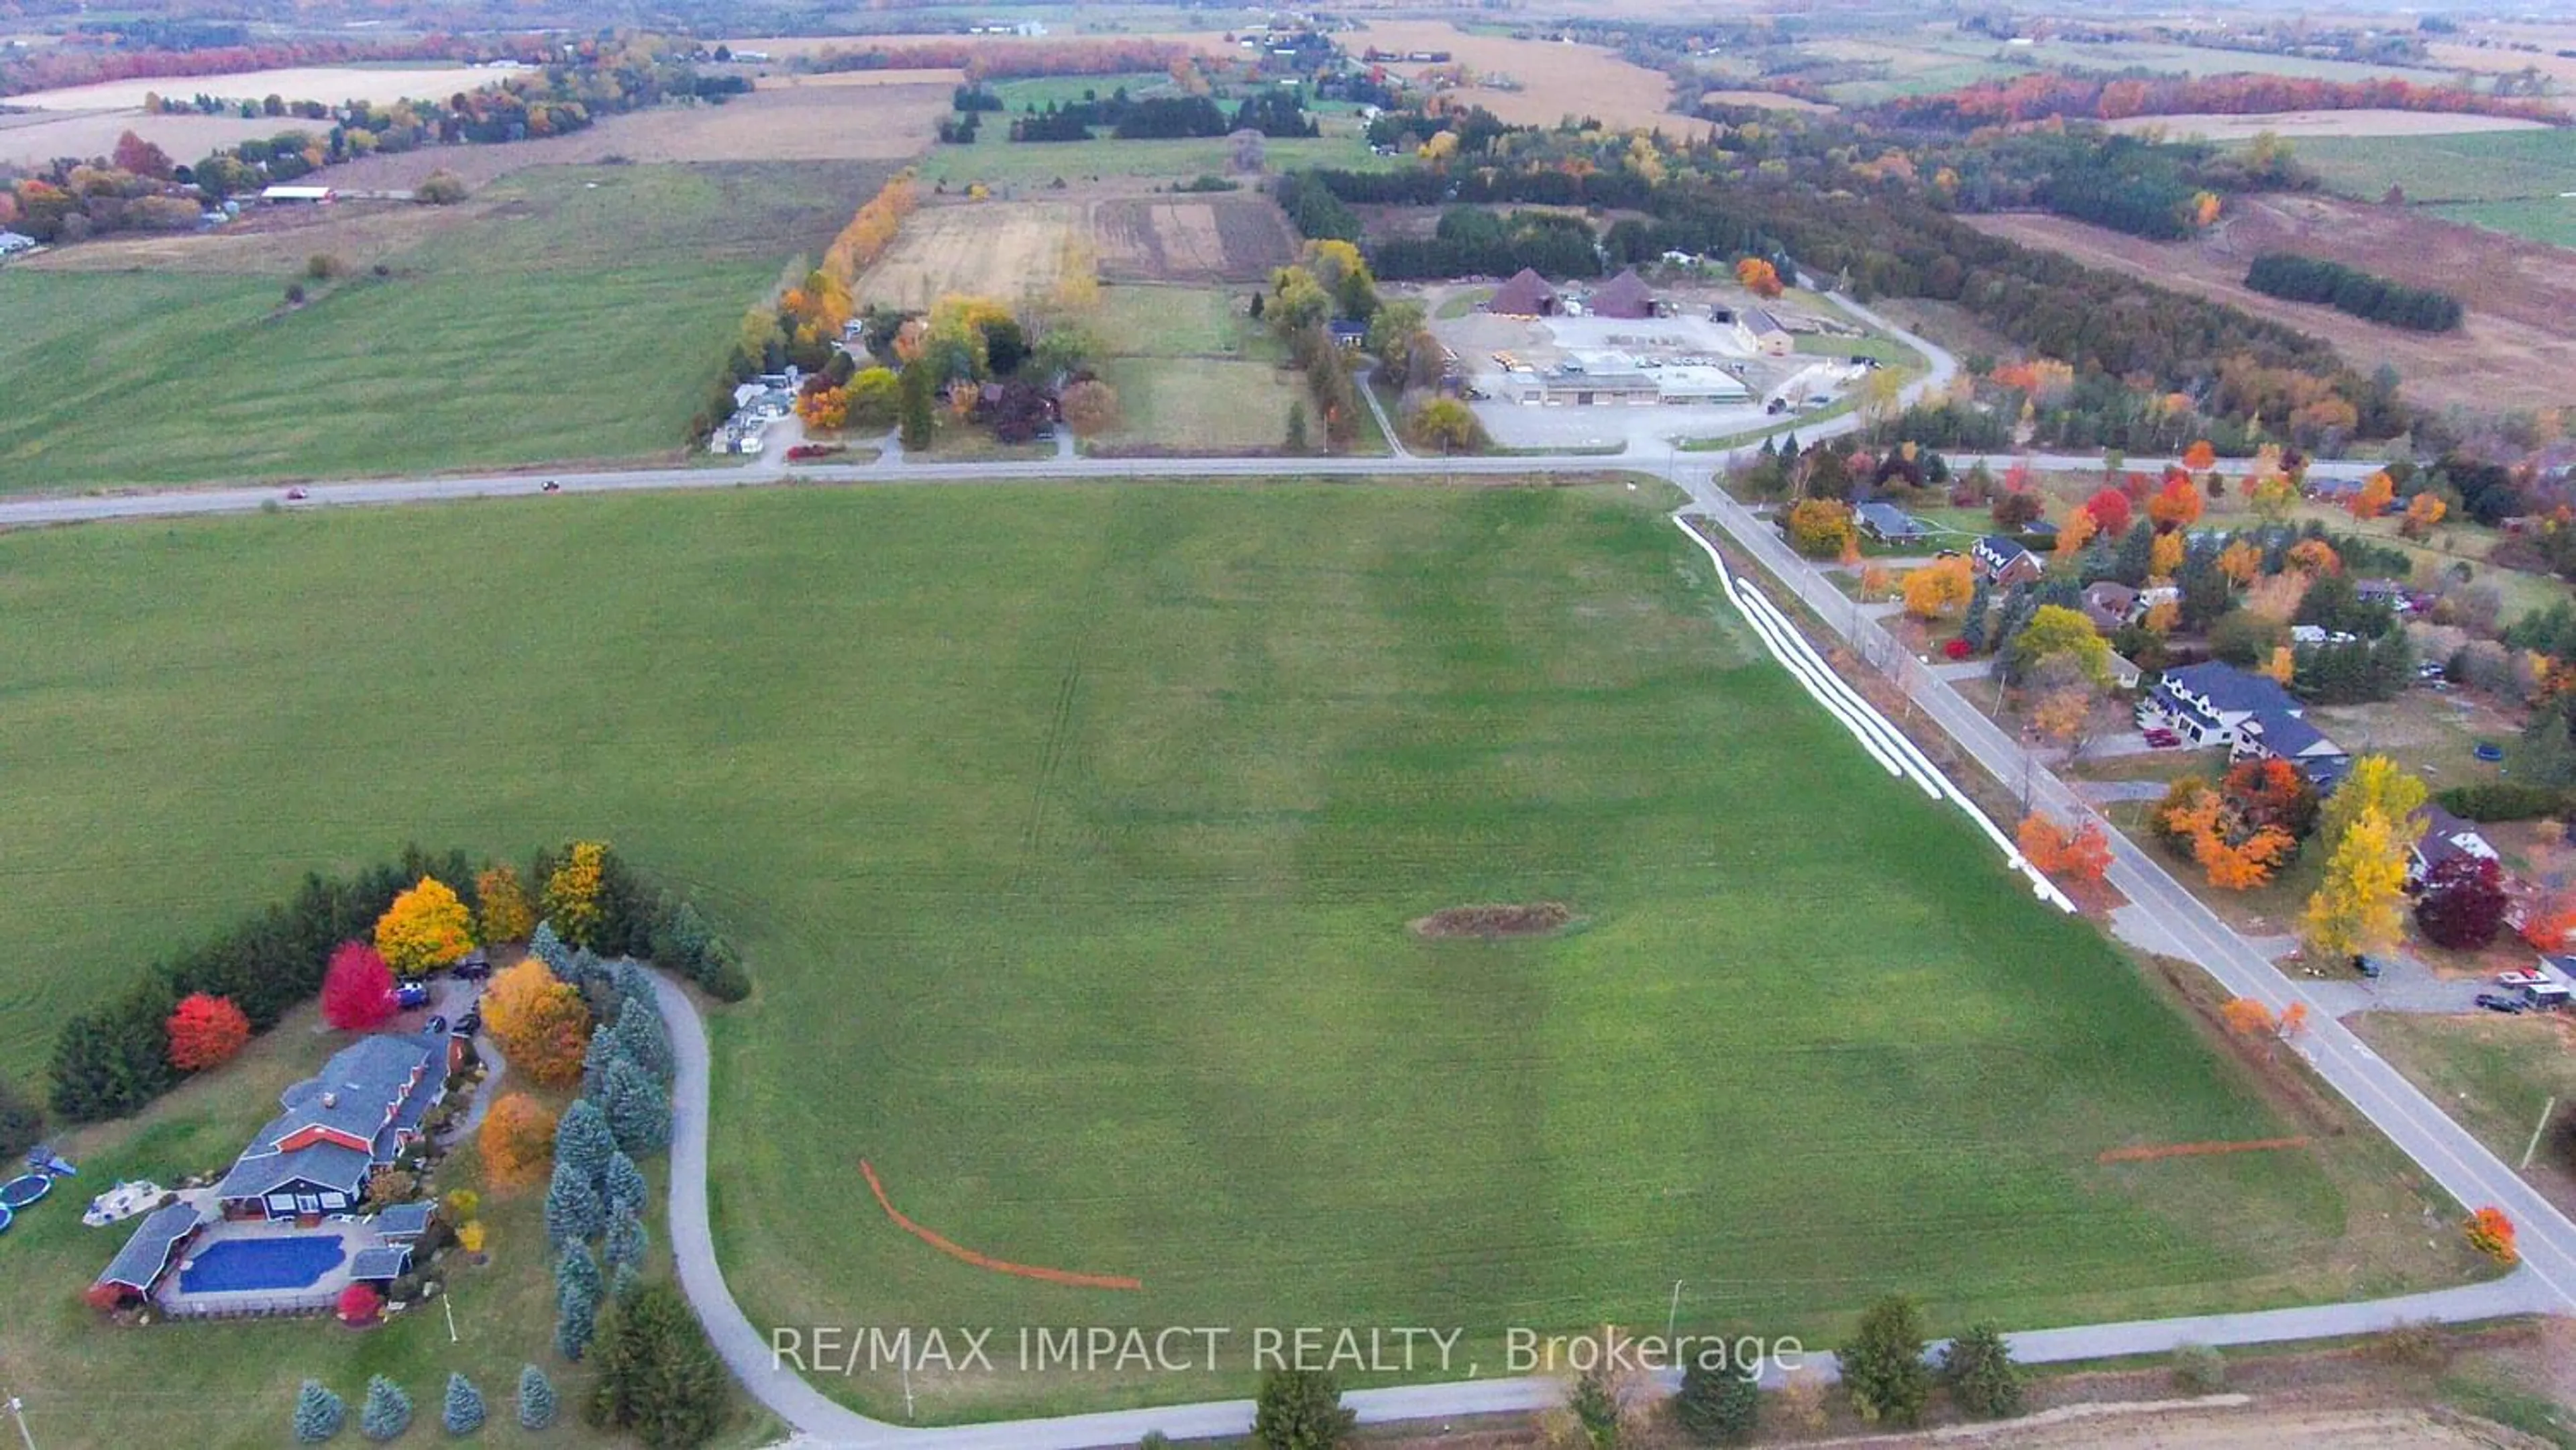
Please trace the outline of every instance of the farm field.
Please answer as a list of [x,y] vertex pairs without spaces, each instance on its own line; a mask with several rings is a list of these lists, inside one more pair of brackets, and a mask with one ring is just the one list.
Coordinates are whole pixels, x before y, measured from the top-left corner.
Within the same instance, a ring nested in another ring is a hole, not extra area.
[[36,169],[59,157],[102,157],[111,154],[121,134],[129,130],[158,145],[182,164],[191,164],[219,147],[247,139],[270,137],[294,124],[274,117],[248,121],[237,116],[147,115],[123,111],[111,112],[0,114],[0,163]]
[[2551,198],[2576,189],[2576,130],[2541,129],[2446,137],[2420,136],[2373,139],[2302,138],[2295,147],[2295,159],[2318,174],[2331,190],[2361,200],[2378,202],[2393,187],[2401,188],[2406,200],[2416,204]]
[[1046,296],[1062,273],[1067,247],[1085,238],[1084,215],[1078,204],[1048,202],[1004,203],[959,202],[923,207],[906,219],[891,248],[861,276],[854,291],[860,307],[882,304],[917,310],[929,308],[939,297],[953,293],[989,296],[1009,304]]
[[[2155,73],[2194,76],[2246,73],[2329,80],[2403,79],[2420,84],[2435,85],[2456,83],[2457,72],[2139,40],[2086,43],[2045,39],[2030,47],[2014,47],[2010,54],[2041,66],[2107,71],[2138,67]],[[1994,46],[1978,47],[1963,39],[1950,47],[1991,54]]]
[[[1123,140],[1105,137],[1086,142],[1010,143],[1006,123],[988,120],[974,144],[934,145],[919,163],[924,179],[956,191],[978,183],[997,189],[1020,191],[1045,189],[1059,179],[1070,184],[1129,178],[1157,181],[1185,181],[1206,175],[1225,176],[1232,170],[1233,147],[1224,137],[1162,140]],[[1264,143],[1267,166],[1272,173],[1310,167],[1365,170],[1391,167],[1396,159],[1374,156],[1353,121],[1325,117],[1322,137],[1269,139]]]
[[[1480,76],[1507,75],[1519,84],[1517,90],[1482,84],[1444,93],[1459,102],[1480,105],[1509,122],[1552,126],[1567,116],[1591,116],[1616,128],[1660,128],[1669,136],[1704,137],[1711,124],[1678,112],[1668,77],[1599,47],[1466,33],[1443,21],[1370,18],[1364,30],[1338,38],[1355,56],[1370,46],[1392,51],[1446,51]],[[1431,67],[1419,64],[1389,63],[1386,70],[1409,78]]]
[[493,84],[508,77],[513,71],[460,66],[347,65],[280,68],[223,75],[120,80],[10,96],[7,104],[16,108],[53,111],[134,111],[139,118],[146,94],[155,93],[182,99],[205,94],[228,100],[259,99],[274,93],[289,102],[307,100],[333,105],[359,99],[386,106],[407,98],[443,97]]
[[1108,359],[1101,368],[1102,376],[1117,390],[1122,410],[1122,426],[1093,442],[1092,452],[1275,453],[1281,449],[1290,407],[1308,396],[1300,375],[1268,361],[1148,358]]
[[[0,389],[14,404],[0,424],[0,491],[74,489],[114,484],[356,475],[676,453],[741,320],[797,250],[818,251],[883,177],[882,167],[814,165],[642,167],[524,171],[455,208],[345,208],[348,231],[336,219],[265,233],[91,244],[0,273]],[[357,270],[290,309],[281,294],[312,253],[335,253]],[[163,273],[153,259],[176,249],[199,270]]]
[[[1685,1277],[1681,1323],[1829,1334],[1888,1287],[1925,1295],[1943,1328],[1983,1313],[2021,1324],[2331,1298],[2450,1280],[2465,1252],[2409,1232],[2425,1206],[2364,1136],[2328,1151],[2097,1165],[2110,1146],[2278,1136],[2282,1119],[2090,928],[2037,907],[1962,818],[1890,783],[1731,622],[1656,493],[1609,489],[1047,484],[1021,488],[773,490],[268,516],[0,536],[14,763],[45,787],[13,796],[0,893],[0,1061],[35,1062],[58,1015],[114,990],[136,962],[273,896],[306,867],[366,859],[403,837],[511,856],[572,832],[601,834],[710,906],[744,946],[759,992],[716,1020],[715,1211],[724,1264],[756,1323],[1460,1324],[1485,1354],[1504,1324],[1647,1323]],[[925,1421],[1246,1388],[1197,1378],[923,1384]],[[997,1258],[1143,1279],[1133,1296],[1036,1286],[945,1259],[877,1218],[853,1172],[865,1155],[912,1218]],[[1443,906],[1562,900],[1577,928],[1516,944],[1421,940],[1406,924]],[[899,1391],[864,1378],[824,1387],[886,1412]],[[578,607],[533,608],[519,583],[560,578]]]
[[2428,211],[2445,219],[2561,248],[2576,248],[2576,199],[2531,199],[2466,203],[2426,207]]
[[2310,156],[2304,144],[2312,138],[2413,137],[2549,130],[2542,123],[2517,118],[2460,113],[2365,109],[2241,114],[2190,114],[2129,117],[2106,123],[2109,130],[2131,134],[2155,132],[2176,140],[2241,141],[2268,132],[2300,145],[2297,156],[2304,161]]
[[[846,161],[890,161],[911,158],[933,142],[937,119],[948,112],[954,73],[910,72],[761,81],[761,89],[724,105],[670,106],[606,116],[580,132],[495,146],[443,146],[396,154],[382,153],[327,168],[315,180],[355,190],[411,190],[435,170],[449,170],[478,186],[533,166],[586,165],[623,161],[651,163]],[[843,80],[877,82],[873,84],[831,84]]]
[[1258,194],[1235,193],[1118,199],[1093,204],[1089,220],[1101,273],[1112,280],[1260,283],[1295,258],[1299,240],[1276,205]]
[[[2393,365],[2417,403],[2478,408],[2560,406],[2570,398],[2567,378],[2576,365],[2576,338],[2568,335],[2564,319],[2576,313],[2576,254],[2439,220],[2414,209],[2361,205],[2324,198],[2269,196],[2238,200],[2235,214],[2200,240],[2157,244],[2064,218],[2036,215],[1988,215],[1963,218],[1980,230],[2067,253],[2082,262],[2213,297],[2327,339],[2357,366]],[[2467,303],[2468,319],[2455,334],[2422,334],[2373,324],[2324,306],[2294,303],[2256,293],[2242,284],[2252,257],[2274,249],[2326,257],[2409,283],[2450,291]]]

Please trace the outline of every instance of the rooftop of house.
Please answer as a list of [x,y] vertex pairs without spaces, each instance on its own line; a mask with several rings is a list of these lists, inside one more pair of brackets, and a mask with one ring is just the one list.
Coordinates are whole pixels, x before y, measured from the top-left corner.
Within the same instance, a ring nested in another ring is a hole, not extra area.
[[1911,534],[1922,527],[1917,520],[1895,505],[1881,501],[1862,503],[1856,511],[1858,518],[1883,533],[1894,534]]
[[[322,1073],[291,1086],[281,1096],[282,1112],[262,1128],[218,1186],[223,1199],[255,1198],[293,1181],[348,1185],[362,1182],[370,1165],[392,1159],[401,1135],[415,1130],[437,1094],[421,1089],[443,1078],[448,1048],[443,1034],[374,1034],[344,1048],[327,1060]],[[318,1132],[324,1135],[293,1149],[281,1149],[282,1143]]]
[[201,1211],[191,1203],[177,1202],[165,1206],[146,1216],[96,1282],[123,1286],[139,1293],[148,1290],[167,1268],[175,1245],[202,1222]]
[[2287,758],[2298,757],[2320,746],[2329,748],[2321,753],[2347,754],[2321,731],[2299,716],[2276,710],[2256,711],[2249,721],[2265,748],[2273,754]]
[[2167,671],[2164,677],[2165,687],[2204,699],[2216,710],[2231,712],[2277,712],[2296,716],[2305,708],[2275,680],[2216,660]]
[[2437,804],[2429,804],[2423,808],[2424,826],[2414,845],[2428,870],[2446,860],[2462,856],[2496,859],[2497,854],[2473,823],[2460,818]]
[[1973,547],[1981,556],[1990,558],[1998,564],[2006,564],[2021,556],[2028,555],[2030,551],[2016,540],[2004,535],[1986,535],[1977,540]]

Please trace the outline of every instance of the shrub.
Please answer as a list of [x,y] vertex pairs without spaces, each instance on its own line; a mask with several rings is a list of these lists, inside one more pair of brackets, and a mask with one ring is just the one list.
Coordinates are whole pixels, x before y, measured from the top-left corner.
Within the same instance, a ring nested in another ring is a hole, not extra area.
[[480,1429],[486,1419],[486,1406],[478,1389],[461,1373],[452,1372],[447,1383],[443,1406],[442,1426],[451,1436],[469,1435]]
[[308,1379],[301,1386],[293,1414],[292,1429],[295,1440],[302,1444],[319,1444],[334,1438],[345,1427],[346,1405],[339,1396],[317,1381]]
[[247,1043],[252,1032],[246,1016],[230,999],[199,992],[181,999],[166,1022],[171,1064],[183,1072],[202,1072],[231,1061]]
[[1919,1307],[1908,1297],[1891,1294],[1864,1310],[1853,1341],[1840,1352],[1844,1383],[1860,1416],[1873,1424],[1882,1420],[1910,1426],[1918,1422],[1929,1394],[1931,1374],[1924,1360],[1925,1342]]
[[1940,1373],[1955,1402],[1972,1415],[1982,1418],[2007,1418],[2020,1415],[2024,1408],[2023,1377],[2001,1332],[1989,1323],[1970,1327],[1944,1347]]
[[1304,1370],[1273,1370],[1266,1372],[1258,1393],[1252,1439],[1265,1450],[1336,1450],[1355,1425],[1355,1413],[1344,1405],[1337,1380],[1330,1373]]
[[2186,1344],[2175,1348],[2171,1363],[2171,1375],[2176,1387],[2188,1393],[2205,1395],[2220,1392],[2226,1383],[2226,1361],[2216,1348],[2202,1344]]
[[1705,1354],[1694,1354],[1685,1366],[1675,1406],[1678,1423],[1695,1441],[1705,1444],[1748,1444],[1758,1427],[1760,1388],[1752,1375],[1720,1358],[1712,1365]]
[[342,1323],[353,1327],[373,1325],[380,1319],[384,1301],[383,1295],[368,1283],[354,1281],[342,1290],[337,1303],[336,1313]]
[[417,186],[414,198],[419,203],[440,206],[451,205],[464,200],[467,194],[467,186],[463,178],[451,170],[441,168],[434,171]]
[[2559,814],[2567,803],[2566,792],[2513,780],[2475,783],[2448,788],[2438,793],[2436,799],[2447,810],[2468,820],[2483,822],[2538,819]]
[[2500,1208],[2490,1205],[2477,1209],[2467,1224],[2466,1235],[2471,1246],[2501,1265],[2511,1266],[2519,1261],[2515,1227],[2510,1219]]
[[370,1378],[360,1418],[360,1431],[367,1439],[382,1442],[397,1438],[410,1426],[413,1410],[408,1395],[393,1381],[381,1374]]
[[535,1364],[525,1364],[521,1372],[517,1397],[518,1419],[522,1428],[532,1431],[541,1431],[551,1426],[557,1411],[557,1398],[549,1377]]

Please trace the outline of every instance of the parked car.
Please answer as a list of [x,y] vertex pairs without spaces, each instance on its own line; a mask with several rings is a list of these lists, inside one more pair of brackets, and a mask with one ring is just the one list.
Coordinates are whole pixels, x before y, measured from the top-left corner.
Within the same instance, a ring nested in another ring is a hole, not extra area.
[[560,492],[560,484],[552,479],[543,484],[542,492],[551,494]]
[[425,1007],[429,1004],[431,997],[428,985],[418,982],[403,982],[396,988],[397,1007],[403,1010],[412,1010]]
[[287,490],[284,496],[287,501],[303,501],[309,497],[307,490],[301,487],[294,487]]
[[2498,993],[2479,993],[2475,999],[2476,1005],[2482,1009],[2508,1015],[2518,1015],[2527,1011],[2527,1004],[2520,998]]
[[2516,988],[2546,983],[2548,978],[2540,972],[2529,969],[2514,969],[2498,974],[2495,980],[2499,985]]
[[2355,954],[2351,960],[2355,971],[2361,976],[2367,979],[2378,979],[2383,973],[2384,965],[2380,959],[2367,954]]
[[448,1019],[442,1015],[432,1015],[423,1026],[422,1031],[429,1034],[445,1034],[448,1030]]
[[461,980],[478,981],[488,978],[493,972],[488,954],[478,949],[454,966],[452,973]]
[[2180,736],[2170,728],[2156,727],[2143,732],[2144,741],[2149,747],[2157,749],[2180,747],[2181,741]]
[[470,1008],[458,1018],[453,1025],[452,1030],[457,1036],[471,1036],[480,1031],[482,1020],[478,1008]]

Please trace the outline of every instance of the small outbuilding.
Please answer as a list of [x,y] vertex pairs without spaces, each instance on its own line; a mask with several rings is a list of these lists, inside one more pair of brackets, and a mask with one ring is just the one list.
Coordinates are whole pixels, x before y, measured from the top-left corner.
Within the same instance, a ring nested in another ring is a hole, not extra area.
[[1661,305],[1632,267],[1628,268],[1593,293],[1589,303],[1590,312],[1599,317],[1617,319],[1644,319],[1662,315]]

